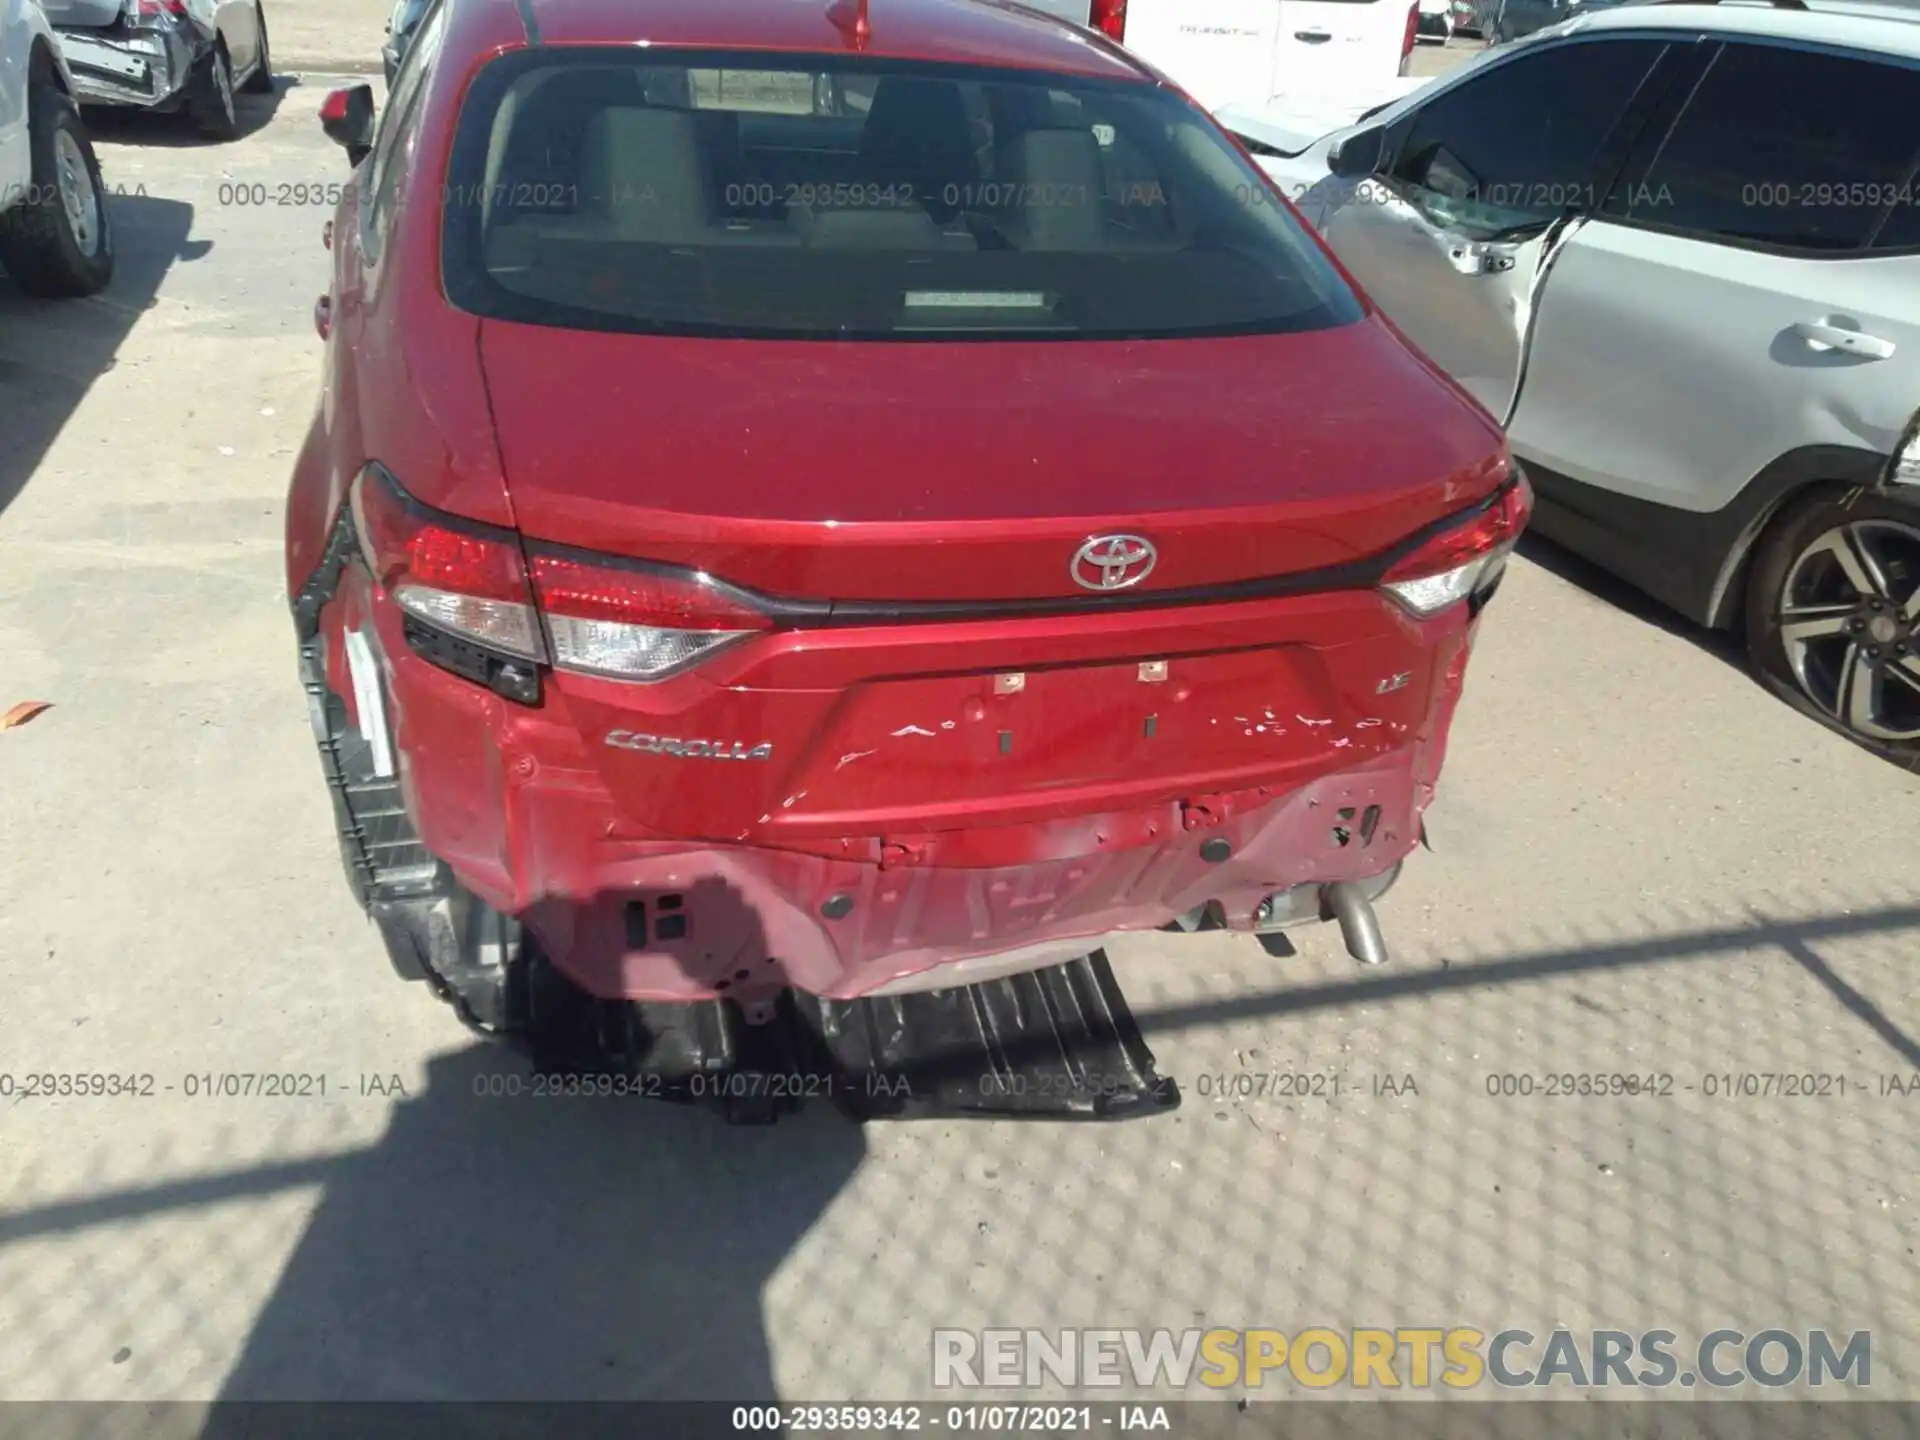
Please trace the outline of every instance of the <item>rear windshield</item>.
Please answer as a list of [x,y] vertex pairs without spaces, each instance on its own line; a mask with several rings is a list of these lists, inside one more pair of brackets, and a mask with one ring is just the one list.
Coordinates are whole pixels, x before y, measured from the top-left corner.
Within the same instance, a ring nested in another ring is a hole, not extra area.
[[445,284],[454,304],[481,315],[564,328],[803,339],[1119,338],[1297,331],[1351,323],[1363,313],[1353,294],[1254,169],[1184,100],[1148,84],[838,56],[675,53],[672,64],[625,48],[521,52],[486,67],[465,102],[445,189]]

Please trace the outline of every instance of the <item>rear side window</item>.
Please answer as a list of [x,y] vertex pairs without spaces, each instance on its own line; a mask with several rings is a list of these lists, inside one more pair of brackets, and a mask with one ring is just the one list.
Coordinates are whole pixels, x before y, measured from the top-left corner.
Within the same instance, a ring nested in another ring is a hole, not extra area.
[[1402,121],[1389,176],[1409,201],[1441,223],[1486,236],[1542,225],[1570,209],[1592,209],[1598,202],[1596,168],[1604,146],[1666,46],[1658,40],[1624,39],[1569,43],[1523,53],[1453,87]]
[[1896,196],[1894,204],[1873,243],[1874,250],[1920,250],[1920,173],[1907,178],[1895,188]]
[[1719,53],[1641,175],[1624,187],[1615,205],[1627,218],[1710,237],[1763,246],[1816,251],[1849,251],[1862,247],[1894,206],[1913,206],[1913,166],[1920,147],[1920,69],[1788,47],[1731,42]]
[[1262,177],[1189,103],[1148,84],[841,56],[677,55],[672,65],[626,49],[510,55],[483,70],[463,108],[447,184],[445,277],[450,298],[475,313],[537,324],[656,333],[812,338],[1119,338],[1293,331],[1351,323],[1363,313],[1355,296]]

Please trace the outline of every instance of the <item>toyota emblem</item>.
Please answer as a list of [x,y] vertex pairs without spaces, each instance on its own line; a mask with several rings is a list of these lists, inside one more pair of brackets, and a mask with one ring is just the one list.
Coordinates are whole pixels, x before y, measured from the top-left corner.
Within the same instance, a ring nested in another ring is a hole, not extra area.
[[1153,544],[1141,536],[1128,534],[1094,536],[1075,552],[1069,570],[1075,582],[1088,591],[1106,592],[1128,589],[1146,579],[1156,565],[1157,551]]

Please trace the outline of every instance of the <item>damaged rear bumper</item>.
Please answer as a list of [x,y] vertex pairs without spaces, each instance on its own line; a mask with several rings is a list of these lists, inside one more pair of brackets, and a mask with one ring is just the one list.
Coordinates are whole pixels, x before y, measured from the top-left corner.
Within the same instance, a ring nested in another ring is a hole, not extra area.
[[[908,993],[1062,962],[1122,932],[1154,930],[1202,909],[1232,929],[1266,928],[1274,897],[1343,881],[1367,881],[1391,872],[1418,842],[1421,791],[1408,750],[1357,768],[1318,778],[1284,794],[1243,793],[1244,809],[1194,825],[1192,807],[1177,804],[1010,831],[1006,844],[1032,851],[1026,863],[985,866],[864,862],[745,847],[581,842],[607,828],[603,810],[578,792],[529,784],[514,795],[530,877],[455,866],[463,881],[491,905],[516,914],[573,982],[596,997],[687,1000],[727,994],[744,1000],[790,988],[834,999]],[[519,885],[533,878],[538,898],[522,906]]]
[[303,635],[303,668],[355,894],[372,909],[433,907],[449,895],[470,895],[520,926],[570,985],[599,1001],[693,1004],[722,999],[762,1010],[790,991],[841,1003],[986,982],[1075,960],[1117,933],[1157,930],[1184,919],[1256,932],[1341,916],[1332,897],[1371,901],[1418,842],[1471,647],[1474,624],[1464,615],[1430,623],[1423,638],[1431,698],[1418,721],[1332,735],[1324,752],[1262,784],[1095,813],[914,835],[855,836],[784,846],[671,838],[635,829],[563,710],[516,706],[412,655],[381,632],[361,585],[347,584],[319,623],[354,546],[344,525],[296,606]]
[[380,926],[400,973],[430,983],[473,1028],[525,1044],[541,1071],[598,1092],[717,1103],[732,1120],[764,1121],[820,1097],[862,1117],[1130,1118],[1177,1107],[1179,1089],[1159,1072],[1108,966],[1101,940],[1117,932],[1223,926],[1258,932],[1337,917],[1383,892],[1420,836],[1473,637],[1470,622],[1429,632],[1438,702],[1384,743],[1377,729],[1329,741],[1347,763],[1288,780],[1101,814],[803,850],[635,837],[569,724],[494,696],[402,653],[381,665],[382,640],[355,589],[320,623],[354,547],[343,525],[295,604],[303,675],[351,887]]
[[77,99],[84,104],[159,108],[177,101],[208,43],[187,23],[135,27],[120,25],[107,30],[60,28],[61,45],[73,79]]

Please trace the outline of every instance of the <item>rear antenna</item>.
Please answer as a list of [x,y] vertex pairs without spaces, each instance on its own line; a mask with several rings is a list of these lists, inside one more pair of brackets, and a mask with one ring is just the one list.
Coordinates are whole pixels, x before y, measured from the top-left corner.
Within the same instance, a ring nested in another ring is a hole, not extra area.
[[856,51],[864,51],[871,37],[871,25],[868,13],[868,0],[836,0],[826,9],[830,22],[846,36],[849,48]]

